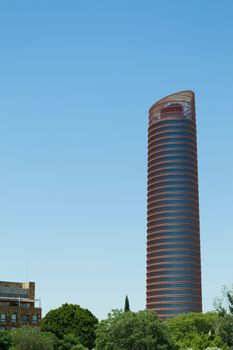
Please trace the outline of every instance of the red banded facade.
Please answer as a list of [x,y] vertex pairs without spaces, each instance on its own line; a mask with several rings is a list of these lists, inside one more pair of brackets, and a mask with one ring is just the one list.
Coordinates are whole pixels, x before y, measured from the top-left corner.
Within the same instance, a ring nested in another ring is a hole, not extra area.
[[156,311],[161,319],[164,319],[191,312],[202,312],[201,277],[200,246],[199,213],[196,132],[195,107],[195,97],[193,91],[183,91],[168,96],[160,100],[151,107],[149,111],[148,150],[148,203],[147,220],[148,224],[147,239],[147,309]]

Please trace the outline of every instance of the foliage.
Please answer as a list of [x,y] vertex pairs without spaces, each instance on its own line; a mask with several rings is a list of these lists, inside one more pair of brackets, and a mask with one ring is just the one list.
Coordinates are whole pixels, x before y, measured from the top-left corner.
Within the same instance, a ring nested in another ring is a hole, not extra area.
[[125,299],[124,312],[130,311],[130,307],[129,303],[128,294]]
[[78,345],[74,345],[71,349],[72,350],[87,350],[87,348],[86,348],[82,345],[80,344],[76,344]]
[[222,341],[226,344],[231,347],[233,347],[233,315],[231,314],[226,314],[222,317],[219,317],[219,318],[216,324],[216,334],[221,337]]
[[228,312],[232,314],[233,314],[233,285],[231,289],[229,289],[225,286],[223,286],[222,293],[221,297],[216,298],[214,302],[214,305],[216,310],[219,314],[220,316],[224,316]]
[[42,333],[39,329],[30,327],[23,327],[16,330],[12,331],[13,349],[16,350],[53,350],[54,348],[55,342],[55,338],[53,335],[46,333]]
[[0,331],[0,349],[3,350],[8,350],[12,343],[12,339],[11,334],[9,331]]
[[73,349],[73,347],[77,345],[81,345],[80,342],[79,338],[75,336],[72,334],[68,334],[64,336],[64,338],[59,340],[58,343],[57,349],[60,350],[68,350]]
[[107,319],[100,322],[96,331],[97,336],[96,343],[96,350],[135,350],[139,349],[146,350],[154,349],[169,350],[173,349],[170,337],[166,327],[163,323],[158,320],[157,316],[154,312],[142,311],[135,313],[130,311],[126,312],[116,310],[111,312]]
[[208,313],[204,314],[198,313],[192,313],[167,320],[166,323],[171,333],[174,343],[178,348],[183,349],[191,348],[195,350],[200,350],[205,349],[209,347],[220,347],[224,345],[224,343],[219,335],[215,334],[215,329],[217,322],[219,318],[219,315],[215,313]]
[[94,347],[95,337],[95,327],[98,322],[97,318],[88,310],[82,308],[78,305],[69,304],[65,304],[60,307],[56,309],[49,311],[48,313],[42,321],[41,327],[42,331],[46,331],[54,333],[58,338],[63,339],[65,335],[71,334],[79,339],[79,343],[88,348],[91,349]]

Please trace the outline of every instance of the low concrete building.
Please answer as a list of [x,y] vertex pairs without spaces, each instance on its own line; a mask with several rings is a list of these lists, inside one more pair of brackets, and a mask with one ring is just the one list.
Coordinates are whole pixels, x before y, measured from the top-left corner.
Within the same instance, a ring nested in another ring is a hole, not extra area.
[[15,329],[20,327],[24,325],[36,326],[40,326],[41,316],[42,310],[41,309],[40,300],[35,299],[35,282],[10,282],[0,281],[0,330],[6,330]]

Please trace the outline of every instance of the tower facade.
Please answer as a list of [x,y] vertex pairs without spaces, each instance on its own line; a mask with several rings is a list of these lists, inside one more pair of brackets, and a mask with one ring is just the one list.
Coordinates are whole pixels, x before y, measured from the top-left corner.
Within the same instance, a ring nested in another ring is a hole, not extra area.
[[148,225],[147,238],[147,309],[156,311],[160,319],[164,319],[191,312],[202,312],[201,275],[200,248],[199,213],[198,186],[197,155],[196,134],[195,103],[195,97],[193,91],[183,91],[168,96],[160,100],[151,107],[149,111],[148,152],[148,202],[147,221]]

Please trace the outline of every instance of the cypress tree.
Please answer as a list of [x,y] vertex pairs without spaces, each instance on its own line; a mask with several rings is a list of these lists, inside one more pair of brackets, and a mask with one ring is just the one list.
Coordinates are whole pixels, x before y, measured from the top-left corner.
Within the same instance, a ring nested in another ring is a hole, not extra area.
[[128,295],[126,295],[124,308],[124,312],[126,312],[130,311],[130,307],[129,302]]
[[228,291],[227,294],[228,304],[230,313],[233,314],[233,295],[232,291]]

